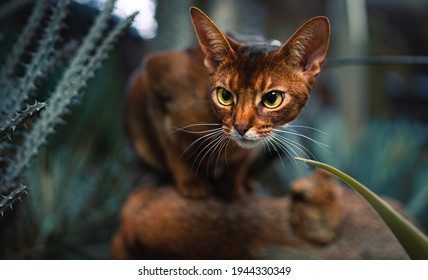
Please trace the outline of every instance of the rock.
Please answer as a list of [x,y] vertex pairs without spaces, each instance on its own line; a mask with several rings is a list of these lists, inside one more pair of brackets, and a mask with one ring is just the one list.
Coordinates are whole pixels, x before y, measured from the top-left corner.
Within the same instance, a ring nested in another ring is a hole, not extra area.
[[[340,185],[328,174],[320,170],[311,175],[292,182],[292,195],[284,197],[263,196],[251,193],[234,200],[225,200],[215,197],[210,197],[203,199],[192,199],[181,196],[173,186],[142,186],[130,195],[121,212],[120,228],[112,242],[112,256],[117,259],[274,259],[278,258],[311,259],[408,259],[407,255],[392,233],[374,210],[359,194]],[[388,200],[393,207],[403,212],[398,203]]]

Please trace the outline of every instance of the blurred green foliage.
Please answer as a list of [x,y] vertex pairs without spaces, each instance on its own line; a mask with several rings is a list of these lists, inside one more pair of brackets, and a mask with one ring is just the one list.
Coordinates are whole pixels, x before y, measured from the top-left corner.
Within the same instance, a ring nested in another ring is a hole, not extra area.
[[[127,17],[104,34],[115,2],[110,0],[78,48],[75,55],[60,67],[56,68],[49,63],[53,75],[46,75],[44,58],[48,60],[58,52],[54,43],[58,40],[58,32],[42,37],[40,46],[33,55],[29,54],[30,62],[25,61],[26,53],[15,54],[16,60],[11,65],[22,63],[23,73],[12,70],[2,82],[12,89],[2,88],[2,105],[8,105],[2,120],[6,125],[2,132],[15,134],[13,138],[8,136],[1,138],[0,186],[2,193],[8,191],[9,184],[18,179],[28,185],[30,194],[19,204],[22,194],[12,201],[9,194],[0,198],[8,203],[2,206],[0,224],[0,258],[16,259],[75,258],[108,258],[110,238],[117,227],[118,210],[129,192],[129,180],[128,165],[129,155],[121,129],[122,116],[121,95],[124,77],[116,73],[117,54],[111,56],[108,65],[96,77],[84,98],[80,94],[88,81],[105,58],[120,33],[129,26],[136,14]],[[24,128],[16,131],[17,126],[10,116],[21,116],[22,103],[27,101],[30,92],[35,99],[46,100],[46,106],[43,112],[19,123]],[[68,0],[63,0],[54,10],[51,23],[46,30],[60,29],[56,12],[64,16]],[[58,137],[50,137],[49,145],[39,148],[46,142],[46,138],[58,128],[58,124],[67,122],[72,124],[58,129]],[[67,108],[70,103],[86,104],[71,114]],[[24,51],[33,38],[31,33],[27,41],[19,50]],[[28,162],[37,154],[37,160],[27,169]],[[44,0],[40,0],[37,4],[48,4]],[[25,93],[20,88],[29,88]],[[46,37],[50,42],[44,44]]]
[[115,71],[118,61],[117,52],[112,52],[108,61],[89,84],[86,93],[72,112],[65,117],[66,124],[58,128],[56,134],[51,137],[48,145],[41,150],[37,159],[25,173],[26,180],[31,185],[30,194],[23,202],[17,205],[14,213],[6,213],[14,219],[0,222],[7,223],[7,228],[3,228],[0,244],[1,258],[62,259],[102,259],[109,258],[110,239],[118,227],[118,217],[120,208],[130,191],[132,184],[129,169],[131,157],[122,129],[122,91],[125,78]]

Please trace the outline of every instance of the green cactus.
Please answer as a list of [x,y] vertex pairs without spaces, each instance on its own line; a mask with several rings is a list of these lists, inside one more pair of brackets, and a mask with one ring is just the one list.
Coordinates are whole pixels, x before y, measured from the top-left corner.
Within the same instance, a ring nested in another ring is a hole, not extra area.
[[[0,72],[1,82],[0,96],[2,100],[0,108],[0,213],[11,207],[27,191],[27,187],[19,183],[20,177],[42,145],[46,143],[48,136],[54,132],[55,127],[62,122],[61,117],[67,112],[68,108],[79,96],[86,86],[89,79],[100,66],[120,34],[131,24],[137,13],[135,13],[119,22],[111,31],[105,31],[114,7],[115,0],[108,1],[87,35],[76,51],[67,68],[48,99],[44,102],[33,101],[33,105],[26,104],[36,90],[36,81],[46,78],[48,72],[57,64],[59,57],[65,53],[70,53],[70,44],[66,44],[61,51],[56,50],[56,46],[60,40],[60,33],[70,0],[60,0],[53,9],[48,24],[44,29],[43,35],[38,44],[37,50],[33,53],[31,61],[26,65],[24,74],[20,77],[14,77],[14,70],[24,53],[26,47],[34,36],[35,30],[40,26],[43,16],[47,9],[47,0],[38,0],[28,23],[18,40],[11,55]],[[17,130],[30,119],[33,123],[30,130],[22,132],[22,140],[18,144],[9,141]]]
[[8,120],[8,124],[4,127],[0,129],[0,141],[4,141],[6,138],[11,136],[17,128],[21,127],[26,121],[42,111],[46,106],[46,102],[37,102],[37,101],[32,105],[27,105],[27,106],[24,110],[20,112],[16,112],[15,115],[12,119]]
[[[0,116],[7,117],[0,120],[0,124],[4,125],[4,123],[8,121],[8,117],[12,116],[16,112],[20,110],[24,103],[33,92],[35,92],[36,87],[35,82],[43,78],[46,72],[43,70],[51,67],[54,62],[52,59],[55,55],[56,51],[54,47],[60,38],[59,33],[63,25],[63,21],[65,17],[70,0],[61,0],[56,7],[54,7],[47,27],[45,28],[43,36],[39,43],[37,50],[32,56],[31,62],[27,65],[26,64],[25,74],[16,81],[7,83],[2,88],[2,95],[4,100],[0,108]],[[10,64],[5,66],[13,68]],[[27,41],[30,39],[22,40],[23,41]]]
[[0,71],[0,96],[2,99],[6,97],[7,92],[4,87],[6,82],[8,82],[14,72],[16,66],[19,62],[19,60],[25,51],[25,49],[29,44],[35,33],[37,29],[40,25],[44,15],[48,7],[48,1],[37,1],[35,5],[32,13],[27,24],[12,49],[10,55],[8,55],[7,59]]
[[8,208],[13,209],[12,206],[16,201],[21,200],[21,197],[25,194],[27,194],[28,188],[27,186],[20,184],[20,185],[12,187],[12,191],[6,196],[0,195],[1,198],[0,203],[0,215],[3,216],[4,211]]

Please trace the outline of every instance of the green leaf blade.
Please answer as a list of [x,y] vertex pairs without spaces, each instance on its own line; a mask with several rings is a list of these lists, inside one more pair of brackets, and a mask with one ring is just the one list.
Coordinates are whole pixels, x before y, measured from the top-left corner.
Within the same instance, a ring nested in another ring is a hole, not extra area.
[[339,170],[331,166],[321,162],[296,157],[296,159],[323,169],[333,174],[338,177],[364,197],[378,213],[389,227],[411,259],[428,259],[428,237],[425,235],[410,222],[373,192],[353,178]]

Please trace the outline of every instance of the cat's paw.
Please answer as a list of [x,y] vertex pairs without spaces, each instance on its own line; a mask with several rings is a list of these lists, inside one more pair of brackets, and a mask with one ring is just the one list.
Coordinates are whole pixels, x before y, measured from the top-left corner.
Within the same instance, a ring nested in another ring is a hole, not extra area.
[[244,187],[247,192],[253,192],[256,186],[256,182],[253,178],[249,177],[248,176],[245,180]]

